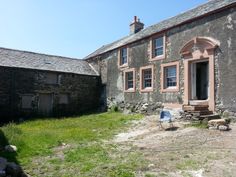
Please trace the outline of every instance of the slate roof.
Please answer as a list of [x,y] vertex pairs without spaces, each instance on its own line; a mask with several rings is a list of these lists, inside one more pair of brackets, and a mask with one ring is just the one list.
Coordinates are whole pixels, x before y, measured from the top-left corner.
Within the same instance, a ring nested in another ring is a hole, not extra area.
[[106,45],[103,46],[84,58],[85,59],[86,59],[97,56],[101,54],[115,49],[125,45],[139,40],[150,36],[154,34],[171,28],[181,24],[192,20],[203,16],[207,14],[211,13],[220,9],[234,4],[235,6],[236,0],[210,0],[210,1],[186,12],[180,14],[176,16],[163,21],[154,25],[148,27],[135,34],[130,35],[125,37],[110,44]]
[[25,51],[16,50],[4,48],[0,48],[0,66],[11,67],[23,68],[28,69],[34,69],[39,70],[52,71],[70,73],[85,75],[88,75],[97,76],[98,74],[92,67],[89,63],[84,60],[70,58],[58,56],[50,55],[43,54]]

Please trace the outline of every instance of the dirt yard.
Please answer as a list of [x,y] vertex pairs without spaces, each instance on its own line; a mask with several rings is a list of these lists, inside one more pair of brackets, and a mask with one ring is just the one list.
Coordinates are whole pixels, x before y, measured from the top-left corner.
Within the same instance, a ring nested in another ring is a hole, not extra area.
[[[135,176],[144,176],[148,177],[157,176],[167,176],[180,177],[184,176],[203,177],[236,177],[236,124],[230,124],[231,131],[223,132],[216,130],[211,130],[189,126],[185,126],[188,123],[178,122],[173,123],[178,129],[174,131],[165,131],[160,129],[157,125],[157,117],[153,116],[148,116],[142,120],[134,122],[133,126],[126,132],[117,135],[114,140],[122,149],[127,149],[135,151],[140,151],[143,155],[144,159],[150,164],[145,168],[137,172]],[[165,125],[163,126],[167,127],[170,125]]]

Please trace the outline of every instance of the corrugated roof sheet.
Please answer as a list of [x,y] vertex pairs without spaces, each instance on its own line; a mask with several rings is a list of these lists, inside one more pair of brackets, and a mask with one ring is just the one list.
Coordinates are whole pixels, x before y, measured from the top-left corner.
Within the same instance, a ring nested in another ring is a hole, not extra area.
[[62,72],[78,74],[87,75],[92,75],[97,76],[98,74],[92,67],[89,63],[84,60],[70,58],[58,56],[49,55],[31,52],[2,48],[0,48],[0,66],[13,67],[29,69],[33,69],[51,71]]
[[146,28],[135,34],[125,37],[110,44],[103,46],[83,59],[87,59],[115,49],[117,48],[125,45],[139,40],[152,35],[159,32],[166,30],[183,23],[193,19],[198,18],[206,14],[213,12],[217,10],[236,3],[236,0],[211,0],[211,1],[192,9],[186,12],[180,14],[174,17],[168,19],[156,24]]

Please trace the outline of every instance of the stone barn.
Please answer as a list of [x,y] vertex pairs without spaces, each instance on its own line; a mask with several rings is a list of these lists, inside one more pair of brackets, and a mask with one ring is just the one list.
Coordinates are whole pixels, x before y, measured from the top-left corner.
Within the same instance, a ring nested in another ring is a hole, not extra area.
[[0,48],[0,112],[1,122],[4,122],[14,118],[23,118],[39,116],[56,116],[75,115],[84,112],[90,111],[98,108],[100,96],[100,77],[90,64],[83,60],[69,58],[16,50]]
[[236,108],[236,5],[236,0],[211,0],[204,4],[178,15],[146,28],[144,28],[144,24],[136,16],[130,26],[130,35],[109,44],[103,46],[85,58],[98,72],[101,76],[102,91],[104,100],[109,106],[116,105],[121,109],[125,109],[134,112],[152,113],[159,110],[162,106],[172,108],[182,108],[187,111],[191,111],[200,115],[211,114],[214,112],[225,112],[235,116]]

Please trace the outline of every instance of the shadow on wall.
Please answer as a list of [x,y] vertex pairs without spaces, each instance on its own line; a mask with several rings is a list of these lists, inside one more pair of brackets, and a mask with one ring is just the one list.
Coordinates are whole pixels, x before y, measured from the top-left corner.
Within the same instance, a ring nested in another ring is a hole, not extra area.
[[9,145],[9,142],[4,133],[0,128],[0,165],[1,163],[0,170],[0,176],[23,176],[23,174],[25,174],[18,161],[16,157],[17,157],[17,152],[8,152],[5,150],[5,146]]

